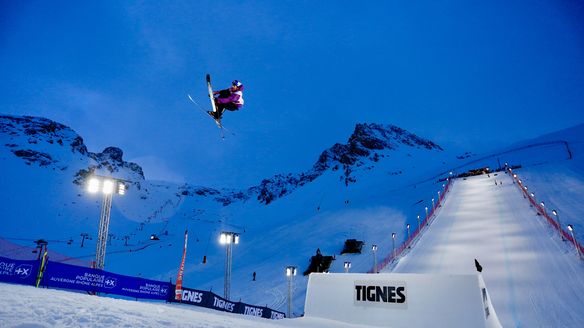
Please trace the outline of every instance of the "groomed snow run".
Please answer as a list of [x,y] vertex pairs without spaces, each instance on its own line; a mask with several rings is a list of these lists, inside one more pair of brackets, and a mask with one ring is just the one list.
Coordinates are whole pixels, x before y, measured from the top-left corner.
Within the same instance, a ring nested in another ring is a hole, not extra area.
[[[510,177],[500,173],[457,180],[434,222],[413,248],[396,264],[392,272],[407,273],[475,273],[474,258],[478,260],[483,268],[483,277],[490,294],[493,305],[503,327],[584,327],[584,261],[579,260],[573,247],[569,242],[563,242],[558,235],[541,216],[536,215]],[[503,183],[495,186],[495,181]]]

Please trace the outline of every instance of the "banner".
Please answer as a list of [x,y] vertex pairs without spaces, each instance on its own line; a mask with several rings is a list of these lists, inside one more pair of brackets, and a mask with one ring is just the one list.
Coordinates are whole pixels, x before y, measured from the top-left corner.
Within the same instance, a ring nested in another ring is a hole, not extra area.
[[38,271],[39,271],[39,261],[33,260],[15,260],[7,258],[0,257],[0,281],[4,282],[28,285],[35,285]]
[[[232,302],[209,291],[204,291],[183,287],[180,293],[180,303],[193,305],[221,311],[259,317],[270,319],[281,319],[285,318],[285,314],[265,307],[260,307],[240,302]],[[176,299],[175,302],[179,302]]]
[[[40,270],[40,261],[36,260],[23,261],[0,257],[0,282],[16,283],[17,284],[58,288],[72,290],[79,290],[96,293],[112,294],[135,298],[149,299],[183,303],[221,311],[271,319],[285,319],[285,313],[262,307],[239,302],[232,302],[209,291],[204,291],[182,287],[179,292],[179,288],[171,283],[121,275],[94,268],[82,267],[63,263],[47,261],[46,252],[43,256],[44,270]],[[185,242],[187,237],[185,232]]]
[[175,291],[175,299],[179,301],[181,300],[182,290],[182,286],[184,271],[185,261],[187,249],[188,235],[188,230],[185,230],[184,245],[182,258],[177,277],[177,279]]
[[81,267],[57,262],[47,262],[45,273],[41,282],[41,286],[53,287],[58,288],[113,294],[135,298],[164,300],[168,300],[171,287],[170,283],[121,275],[97,269]]

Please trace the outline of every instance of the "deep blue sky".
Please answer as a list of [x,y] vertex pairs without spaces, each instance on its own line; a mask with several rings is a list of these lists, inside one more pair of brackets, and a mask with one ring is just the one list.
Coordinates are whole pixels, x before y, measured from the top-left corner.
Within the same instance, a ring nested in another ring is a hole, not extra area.
[[[0,1],[0,113],[45,116],[70,126],[81,135],[92,152],[111,145],[124,149],[126,159],[142,164],[147,176],[214,186],[246,186],[277,173],[289,173],[309,168],[323,149],[347,139],[357,122],[392,123],[449,148],[479,152],[584,122],[584,7],[581,1],[543,0],[501,1],[186,1]],[[241,79],[246,86],[244,110],[226,115],[224,125],[237,135],[221,140],[213,122],[186,99],[189,92],[207,107],[204,75],[211,72],[216,87],[226,87],[232,79]]]

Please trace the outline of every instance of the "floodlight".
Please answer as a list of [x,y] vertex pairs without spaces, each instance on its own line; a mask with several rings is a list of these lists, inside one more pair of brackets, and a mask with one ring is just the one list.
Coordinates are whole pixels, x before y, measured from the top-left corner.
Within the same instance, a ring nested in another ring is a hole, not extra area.
[[574,231],[573,230],[573,227],[570,223],[567,227],[570,232]]
[[221,233],[220,235],[220,239],[219,240],[220,244],[226,244],[228,243],[227,240],[228,239],[226,234],[225,233]]
[[109,179],[107,179],[103,181],[103,186],[102,190],[104,194],[112,194],[114,190],[114,181]]
[[290,266],[286,268],[286,274],[288,277],[295,276],[296,276],[297,271],[296,267],[292,267]]
[[118,194],[121,195],[125,195],[126,188],[125,184],[120,182],[119,184],[118,182]]
[[556,210],[552,210],[552,214],[555,216],[557,216],[558,215]]
[[95,193],[99,191],[99,187],[100,183],[99,179],[98,179],[94,177],[90,178],[88,182],[87,189],[90,193]]

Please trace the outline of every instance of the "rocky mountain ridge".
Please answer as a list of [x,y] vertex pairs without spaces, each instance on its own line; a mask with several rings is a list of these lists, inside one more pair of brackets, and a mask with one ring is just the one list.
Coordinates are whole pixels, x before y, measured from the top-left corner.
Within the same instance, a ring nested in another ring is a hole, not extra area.
[[[402,147],[432,151],[444,151],[441,147],[433,142],[417,136],[397,126],[372,123],[361,123],[356,125],[346,144],[337,143],[322,153],[310,169],[300,173],[279,174],[263,180],[257,185],[244,190],[215,189],[187,184],[177,187],[177,197],[211,197],[224,206],[240,201],[254,199],[266,205],[313,181],[328,171],[339,172],[339,179],[345,186],[356,182],[355,171],[370,169],[379,161],[390,156],[392,151]],[[115,147],[108,147],[99,153],[89,152],[81,137],[71,128],[46,118],[26,116],[21,117],[2,115],[0,119],[0,133],[4,135],[4,144],[15,156],[19,157],[28,165],[37,165],[43,167],[51,167],[66,170],[70,164],[55,147],[65,147],[64,153],[73,154],[80,163],[75,167],[79,167],[74,173],[73,183],[83,185],[86,177],[95,173],[114,176],[128,180],[139,190],[145,182],[143,170],[138,164],[124,161],[122,149]]]

